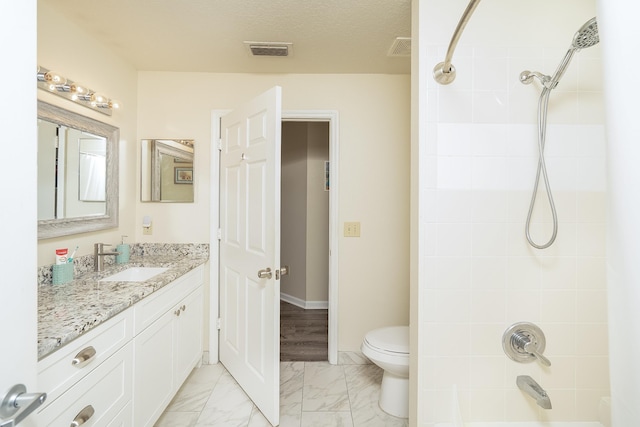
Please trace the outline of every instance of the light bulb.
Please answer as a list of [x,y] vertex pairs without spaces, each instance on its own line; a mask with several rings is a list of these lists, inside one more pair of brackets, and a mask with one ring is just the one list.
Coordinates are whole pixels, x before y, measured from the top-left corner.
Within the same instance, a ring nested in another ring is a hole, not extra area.
[[73,93],[80,95],[85,94],[87,93],[87,89],[83,85],[76,83],[72,83],[70,87],[70,91]]
[[50,71],[48,71],[44,76],[45,81],[52,85],[62,85],[66,83],[66,79],[60,75],[54,72]]
[[114,109],[118,109],[121,107],[121,103],[119,101],[115,100],[110,100],[109,103],[108,102],[110,108]]

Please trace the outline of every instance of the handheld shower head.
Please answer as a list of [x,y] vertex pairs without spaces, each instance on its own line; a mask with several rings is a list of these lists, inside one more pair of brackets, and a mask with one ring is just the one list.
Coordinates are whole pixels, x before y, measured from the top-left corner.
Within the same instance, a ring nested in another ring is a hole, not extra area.
[[551,89],[555,88],[568,67],[573,55],[581,49],[591,47],[599,42],[598,28],[596,18],[594,17],[585,23],[575,34],[570,47],[562,61],[546,86]]
[[575,35],[573,39],[572,45],[575,49],[579,49],[591,47],[599,42],[599,36],[597,22],[595,17],[585,23],[578,31]]

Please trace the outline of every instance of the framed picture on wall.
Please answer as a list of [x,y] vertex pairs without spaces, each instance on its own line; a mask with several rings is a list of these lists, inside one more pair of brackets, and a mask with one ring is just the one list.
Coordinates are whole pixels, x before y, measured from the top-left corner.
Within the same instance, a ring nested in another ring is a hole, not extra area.
[[330,191],[330,179],[329,181],[330,175],[330,162],[325,160],[324,165],[324,170],[325,174],[324,183],[324,191]]
[[193,169],[191,168],[175,167],[175,178],[174,180],[175,184],[193,184]]

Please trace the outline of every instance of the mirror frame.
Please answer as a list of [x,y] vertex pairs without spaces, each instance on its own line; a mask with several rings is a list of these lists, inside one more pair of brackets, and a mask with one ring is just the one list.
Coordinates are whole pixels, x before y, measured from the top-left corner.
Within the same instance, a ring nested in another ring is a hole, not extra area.
[[[160,196],[161,190],[161,171],[159,166],[161,163],[161,155],[167,155],[188,160],[193,164],[195,160],[195,141],[192,139],[178,139],[165,138],[161,139],[141,139],[141,158],[145,157],[143,152],[145,149],[144,144],[148,142],[150,154],[149,162],[150,174],[141,166],[141,185],[140,202],[145,203],[157,202],[166,203],[193,203],[195,195],[195,184],[193,183],[192,192],[193,190],[192,200],[188,201],[180,200],[162,200]],[[144,200],[145,188],[148,184],[150,192],[149,199]],[[177,148],[166,142],[168,142],[178,145],[184,145],[183,149]]]
[[118,189],[119,185],[118,173],[119,161],[119,128],[110,125],[88,117],[72,112],[51,104],[38,100],[38,118],[61,125],[73,128],[105,138],[107,145],[106,168],[106,213],[101,215],[45,220],[38,220],[38,240],[45,239],[118,227],[119,199]]

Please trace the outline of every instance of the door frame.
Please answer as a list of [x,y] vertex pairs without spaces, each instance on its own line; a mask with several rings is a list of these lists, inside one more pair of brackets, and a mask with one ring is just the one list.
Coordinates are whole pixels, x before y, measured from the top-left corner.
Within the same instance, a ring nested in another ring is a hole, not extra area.
[[[339,230],[338,214],[339,188],[339,131],[338,112],[334,110],[282,110],[282,121],[329,122],[329,142],[330,180],[331,190],[329,196],[329,253],[328,320],[328,358],[329,364],[338,364],[338,272]],[[219,150],[220,118],[231,110],[212,110],[211,117],[210,201],[210,256],[209,260],[210,270],[209,309],[209,336],[208,363],[219,363],[219,332],[217,327],[219,315],[219,250],[218,246],[219,202],[219,184],[220,162]]]

